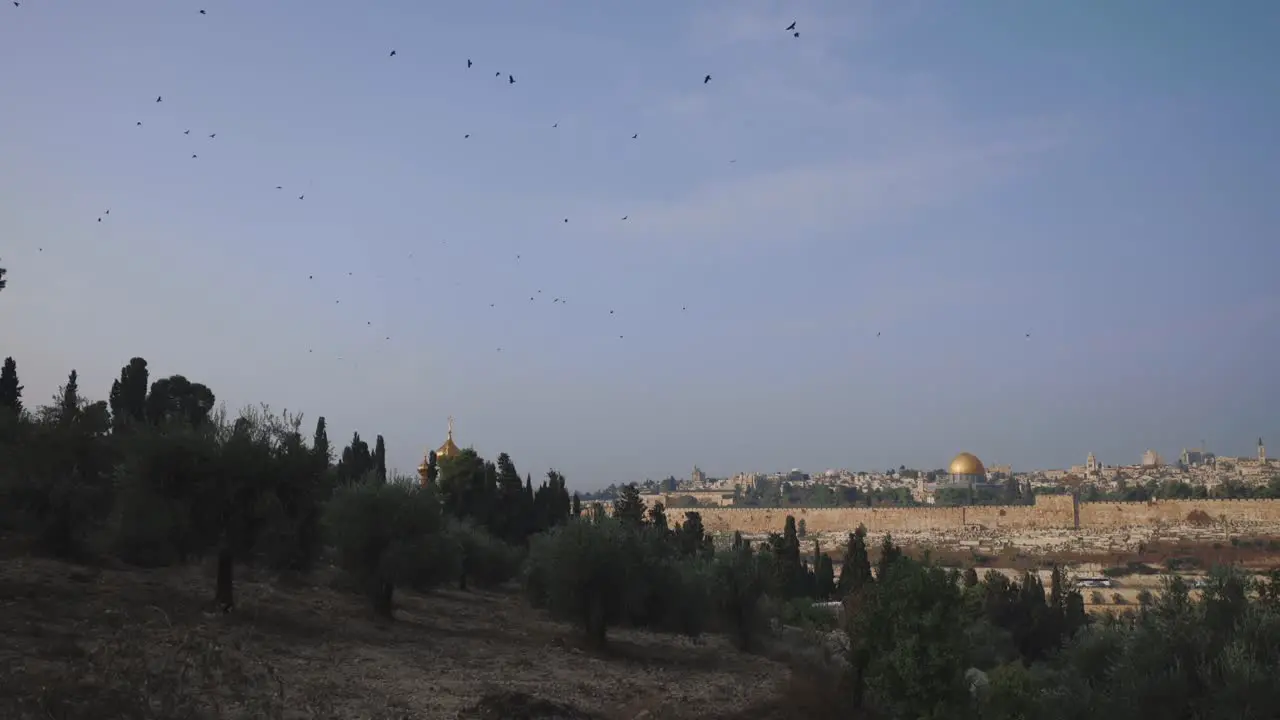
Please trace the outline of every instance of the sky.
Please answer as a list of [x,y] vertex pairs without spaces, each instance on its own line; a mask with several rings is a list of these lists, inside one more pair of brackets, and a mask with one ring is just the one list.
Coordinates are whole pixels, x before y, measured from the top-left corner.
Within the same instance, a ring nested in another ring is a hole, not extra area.
[[1280,4],[1084,0],[1068,3],[815,0],[338,2],[331,0],[28,0],[0,11],[0,264],[10,272],[0,299],[0,355],[16,358],[29,406],[49,399],[74,367],[87,397],[101,400],[131,356],[147,358],[153,379],[178,373],[208,385],[231,412],[255,404],[327,419],[331,439],[385,435],[390,464],[411,473],[455,417],[455,440],[491,458],[504,451],[537,479],[556,467],[576,490],[647,478],[789,469],[942,467],[960,450],[1016,469],[1066,467],[1094,451],[1103,463],[1136,463],[1148,447],[1169,458],[1202,442],[1221,454],[1252,455],[1259,435],[1280,449],[1280,201],[1280,44]]

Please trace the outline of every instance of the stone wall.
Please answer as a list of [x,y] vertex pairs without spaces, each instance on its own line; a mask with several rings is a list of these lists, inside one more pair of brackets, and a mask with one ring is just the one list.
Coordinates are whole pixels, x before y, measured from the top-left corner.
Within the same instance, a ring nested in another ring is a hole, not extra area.
[[1213,522],[1265,524],[1280,523],[1280,500],[1179,500],[1173,501],[1109,503],[1080,503],[1080,528],[1109,528],[1134,527],[1161,524],[1177,524],[1194,523],[1198,518],[1191,515],[1197,511],[1204,513]]
[[[808,533],[846,533],[862,524],[873,534],[892,532],[916,533],[934,531],[997,530],[1100,529],[1147,526],[1161,524],[1185,524],[1203,518],[1189,517],[1195,511],[1204,512],[1212,522],[1280,525],[1280,500],[1201,500],[1116,503],[1112,502],[1078,503],[1070,495],[1037,496],[1035,505],[948,507],[883,508],[785,508],[701,507],[696,509],[708,531],[722,533],[741,532],[745,535],[758,535],[782,531],[788,514],[804,520]],[[683,522],[686,509],[672,508],[667,511],[669,523]],[[611,511],[611,504],[605,503],[606,512]]]

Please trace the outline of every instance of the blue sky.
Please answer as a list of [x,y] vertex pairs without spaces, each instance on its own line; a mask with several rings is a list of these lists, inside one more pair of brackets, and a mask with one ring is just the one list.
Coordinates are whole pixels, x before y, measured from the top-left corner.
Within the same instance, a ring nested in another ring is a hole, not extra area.
[[11,282],[0,298],[0,354],[16,357],[30,403],[44,401],[75,367],[87,396],[101,399],[130,356],[147,357],[154,377],[178,373],[208,384],[232,410],[256,402],[329,419],[332,437],[385,435],[393,464],[409,470],[456,416],[458,441],[491,457],[504,450],[535,476],[558,466],[579,489],[703,468],[711,474],[790,468],[942,466],[960,449],[1015,467],[1071,465],[1093,450],[1104,462],[1136,462],[1148,446],[1168,456],[1203,439],[1220,453],[1247,454],[1260,434],[1279,447],[1280,165],[1280,3],[849,1],[845,0],[610,3],[518,0],[438,3],[220,0],[111,2],[28,0],[0,12],[0,262]]

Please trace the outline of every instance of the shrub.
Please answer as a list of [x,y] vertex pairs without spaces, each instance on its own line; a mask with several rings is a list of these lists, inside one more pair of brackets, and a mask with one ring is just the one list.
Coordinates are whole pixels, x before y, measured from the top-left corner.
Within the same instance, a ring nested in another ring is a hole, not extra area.
[[424,591],[460,574],[462,551],[456,538],[445,532],[440,504],[432,489],[398,483],[360,483],[342,487],[335,492],[327,508],[326,522],[342,568],[349,573],[369,595],[375,612],[388,618],[392,613],[392,595],[397,585]]
[[719,554],[714,563],[714,600],[719,617],[726,626],[738,647],[743,650],[752,649],[759,634],[765,628],[766,622],[761,606],[765,585],[765,571],[761,565],[759,556],[748,546],[740,545],[732,550]]
[[592,647],[604,646],[609,626],[622,623],[697,636],[706,618],[710,580],[702,559],[681,557],[669,535],[650,528],[625,524],[613,518],[575,519],[533,539],[525,581],[531,601],[549,610],[554,617],[579,623]]
[[464,590],[468,581],[481,588],[494,588],[518,576],[525,554],[522,549],[509,545],[469,520],[448,519],[446,526],[448,534],[453,538],[460,550],[460,585]]

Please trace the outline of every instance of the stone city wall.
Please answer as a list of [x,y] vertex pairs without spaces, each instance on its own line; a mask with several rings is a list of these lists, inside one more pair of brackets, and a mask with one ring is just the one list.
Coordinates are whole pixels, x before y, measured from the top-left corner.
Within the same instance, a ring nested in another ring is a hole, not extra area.
[[[996,506],[887,508],[785,508],[697,507],[707,531],[721,533],[740,532],[748,536],[782,531],[788,514],[804,521],[808,533],[850,533],[860,524],[865,525],[870,533],[988,530],[1100,529],[1203,522],[1204,518],[1191,514],[1198,510],[1214,522],[1280,525],[1280,500],[1202,500],[1139,502],[1078,502],[1070,495],[1046,495],[1037,497],[1034,505]],[[667,512],[669,523],[683,522],[686,508],[670,508]],[[605,511],[611,513],[612,503],[604,503]]]

